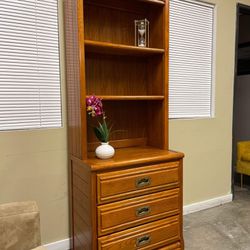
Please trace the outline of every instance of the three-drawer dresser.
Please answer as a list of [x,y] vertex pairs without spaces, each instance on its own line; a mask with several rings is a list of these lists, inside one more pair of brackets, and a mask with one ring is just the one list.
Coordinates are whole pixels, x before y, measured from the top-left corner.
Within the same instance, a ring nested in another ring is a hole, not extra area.
[[72,157],[71,162],[72,166],[73,220],[74,249],[79,249],[125,250],[141,249],[183,249],[182,222],[182,162],[183,154],[145,147],[146,148],[139,147],[137,148],[129,148],[125,150],[117,150],[116,155],[117,161],[113,160],[102,161],[94,159],[84,162]]

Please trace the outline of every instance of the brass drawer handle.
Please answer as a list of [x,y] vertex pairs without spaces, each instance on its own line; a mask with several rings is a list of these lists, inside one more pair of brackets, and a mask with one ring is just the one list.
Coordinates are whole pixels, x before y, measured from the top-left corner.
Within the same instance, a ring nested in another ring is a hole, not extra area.
[[136,210],[136,216],[139,217],[148,215],[151,211],[151,210],[150,206],[143,206],[145,207],[141,207]]
[[144,177],[136,179],[136,183],[135,183],[137,188],[141,188],[147,186],[149,186],[151,183],[151,178],[149,177]]
[[138,247],[143,246],[150,243],[151,239],[151,236],[149,235],[145,235],[136,239],[136,246]]

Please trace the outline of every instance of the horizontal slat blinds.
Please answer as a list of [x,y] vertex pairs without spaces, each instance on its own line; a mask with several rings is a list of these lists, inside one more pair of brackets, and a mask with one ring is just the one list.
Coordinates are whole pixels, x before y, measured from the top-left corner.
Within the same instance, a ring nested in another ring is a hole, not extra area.
[[183,118],[210,117],[212,114],[212,91],[213,69],[213,48],[214,10],[214,6],[209,4],[204,4],[198,1],[178,0],[170,0],[170,37],[169,60],[169,118]]
[[27,129],[36,128],[61,127],[61,101],[59,59],[58,22],[58,17],[57,0],[2,0],[0,3],[0,130]]

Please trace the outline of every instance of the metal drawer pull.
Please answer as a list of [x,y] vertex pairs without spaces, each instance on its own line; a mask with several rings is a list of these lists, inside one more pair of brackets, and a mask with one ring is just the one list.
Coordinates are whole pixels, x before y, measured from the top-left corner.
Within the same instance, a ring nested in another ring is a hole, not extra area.
[[138,247],[143,246],[150,243],[151,239],[151,236],[149,235],[144,235],[144,236],[137,238],[136,242],[136,246]]
[[136,210],[136,216],[139,217],[148,215],[151,211],[151,210],[150,206],[143,206],[145,207],[141,207]]
[[137,188],[141,188],[147,186],[149,186],[151,183],[151,178],[149,177],[142,177],[144,178],[140,178],[136,179],[136,186]]

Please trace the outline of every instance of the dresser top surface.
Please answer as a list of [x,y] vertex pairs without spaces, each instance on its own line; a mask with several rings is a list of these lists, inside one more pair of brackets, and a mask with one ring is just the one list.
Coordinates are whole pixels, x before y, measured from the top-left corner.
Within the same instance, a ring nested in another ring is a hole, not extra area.
[[96,157],[94,152],[89,153],[88,159],[83,162],[90,167],[92,171],[97,171],[101,170],[114,168],[119,167],[124,167],[132,165],[147,164],[152,164],[160,162],[167,161],[178,160],[184,157],[184,154],[179,152],[164,150],[156,148],[150,147],[144,146],[146,147],[133,147],[117,149],[113,158],[105,160],[101,160]]

